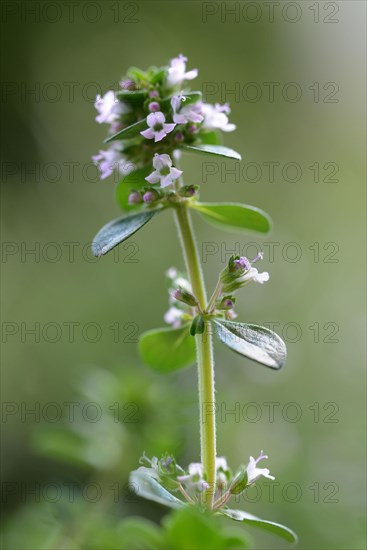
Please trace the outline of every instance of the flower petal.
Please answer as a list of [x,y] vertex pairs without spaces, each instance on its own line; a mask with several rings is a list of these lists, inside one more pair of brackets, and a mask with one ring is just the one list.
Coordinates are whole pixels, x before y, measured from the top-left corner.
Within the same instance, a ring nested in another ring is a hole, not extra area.
[[162,124],[166,123],[165,122],[165,118],[164,114],[160,111],[155,112],[157,113],[153,113],[153,114],[155,118],[155,123]]
[[194,69],[190,71],[189,71],[184,74],[184,79],[187,80],[191,80],[197,77],[198,75],[198,69]]
[[177,179],[181,176],[183,172],[182,170],[178,170],[178,169],[174,167],[170,169],[170,174],[169,174],[172,180],[176,180]]
[[150,128],[149,128],[145,130],[140,132],[140,134],[144,136],[147,139],[153,139],[155,136],[155,132]]
[[155,142],[159,142],[160,141],[166,137],[166,133],[163,129],[158,132],[155,132],[154,138]]
[[160,173],[157,171],[155,171],[153,172],[144,179],[147,181],[151,184],[155,184],[159,182],[160,180]]
[[168,186],[172,184],[173,182],[170,174],[167,175],[162,178],[161,179],[161,188],[167,187]]
[[167,135],[168,133],[172,132],[176,125],[177,124],[171,123],[166,123],[168,124],[163,124],[164,131],[165,131]]

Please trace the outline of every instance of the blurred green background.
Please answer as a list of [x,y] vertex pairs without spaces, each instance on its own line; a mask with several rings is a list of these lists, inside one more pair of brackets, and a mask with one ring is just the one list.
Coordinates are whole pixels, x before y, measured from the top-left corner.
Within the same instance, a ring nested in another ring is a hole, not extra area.
[[[274,372],[217,347],[218,450],[234,468],[262,449],[270,455],[269,467],[277,479],[272,491],[264,482],[237,506],[292,527],[300,536],[300,549],[364,548],[365,450],[364,361],[364,273],[365,81],[365,4],[359,1],[274,3],[174,1],[105,2],[77,2],[69,9],[64,2],[3,2],[2,149],[2,277],[3,506],[5,513],[4,548],[68,548],[83,540],[84,516],[93,524],[135,514],[158,521],[166,510],[131,496],[126,489],[128,474],[144,450],[148,456],[170,450],[183,465],[199,459],[198,422],[195,368],[165,378],[152,373],[139,360],[135,340],[141,331],[162,325],[168,301],[162,275],[169,266],[183,267],[173,221],[166,212],[119,249],[119,254],[94,261],[89,251],[89,242],[101,225],[120,214],[113,198],[114,178],[100,183],[89,159],[101,146],[106,130],[95,122],[94,95],[114,87],[129,66],[162,65],[182,51],[189,59],[189,68],[199,67],[199,76],[193,87],[207,92],[207,101],[230,101],[237,132],[227,135],[225,143],[243,154],[242,164],[216,162],[201,189],[201,199],[245,202],[262,208],[271,214],[276,228],[263,245],[270,282],[262,287],[252,287],[239,295],[237,311],[241,320],[272,323],[288,344],[290,358],[282,372]],[[202,252],[212,249],[203,266],[209,290],[232,249],[259,241],[253,237],[222,232],[194,219]],[[185,156],[182,162],[186,183],[199,183],[208,167],[200,157]],[[283,548],[285,543],[249,528],[258,548]],[[93,481],[102,489],[102,499],[80,498],[80,487]],[[79,496],[71,504],[64,483],[77,483]],[[67,419],[69,402],[76,403],[74,422]],[[84,405],[92,402],[98,405],[81,414]],[[274,182],[269,177],[269,163],[274,163]],[[89,420],[100,408],[103,412],[96,422]],[[116,485],[122,493],[113,499]]]

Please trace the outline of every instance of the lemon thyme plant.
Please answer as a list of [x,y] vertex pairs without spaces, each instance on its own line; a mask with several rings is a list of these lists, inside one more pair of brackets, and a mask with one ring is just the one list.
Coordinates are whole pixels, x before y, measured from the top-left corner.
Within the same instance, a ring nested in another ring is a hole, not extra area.
[[191,217],[192,212],[198,213],[207,221],[227,229],[256,232],[263,235],[270,231],[271,221],[267,214],[256,207],[233,203],[209,203],[199,201],[199,185],[184,183],[180,160],[183,152],[242,160],[237,152],[221,145],[222,133],[235,130],[235,125],[229,122],[230,106],[204,103],[200,91],[190,91],[186,84],[198,75],[197,69],[186,70],[186,57],[179,55],[163,68],[151,67],[146,71],[131,67],[121,82],[118,92],[110,91],[96,99],[97,122],[110,124],[106,147],[92,158],[99,167],[102,179],[118,174],[116,200],[124,212],[122,217],[107,224],[97,234],[92,245],[94,254],[100,257],[124,241],[165,210],[171,209],[176,222],[187,272],[183,274],[171,267],[167,272],[170,308],[164,317],[168,327],[146,332],[140,338],[140,354],[148,365],[161,373],[174,371],[193,364],[197,361],[200,417],[201,462],[191,464],[184,470],[171,455],[150,459],[143,454],[140,467],[131,474],[131,482],[138,495],[173,508],[193,506],[271,531],[292,542],[296,542],[296,535],[288,527],[258,518],[246,512],[229,508],[228,504],[233,496],[239,496],[263,476],[274,480],[268,469],[260,466],[260,462],[268,458],[262,451],[256,459],[252,457],[233,474],[224,457],[217,457],[216,442],[214,367],[212,341],[213,335],[235,352],[273,369],[281,369],[286,357],[286,346],[277,334],[264,327],[235,321],[235,292],[250,284],[262,284],[268,281],[269,273],[260,271],[253,265],[262,259],[262,252],[252,259],[233,255],[219,275],[216,287],[208,300]]

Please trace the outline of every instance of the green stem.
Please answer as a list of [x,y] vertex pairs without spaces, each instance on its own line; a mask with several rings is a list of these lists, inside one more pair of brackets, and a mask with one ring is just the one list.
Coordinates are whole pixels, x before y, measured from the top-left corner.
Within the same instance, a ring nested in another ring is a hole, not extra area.
[[[214,386],[214,365],[211,328],[210,322],[205,319],[205,329],[203,334],[196,334],[196,343],[198,366],[199,390],[200,422],[201,460],[209,487],[206,493],[206,504],[209,508],[213,507],[216,473],[215,463],[216,453],[215,393]],[[176,219],[186,266],[193,292],[199,302],[201,310],[205,311],[207,303],[204,281],[190,214],[185,202],[180,202],[175,208]]]
[[207,308],[207,312],[210,313],[211,313],[214,308],[215,302],[220,294],[222,289],[222,284],[220,280],[219,278],[219,280],[214,291],[212,296],[209,301]]

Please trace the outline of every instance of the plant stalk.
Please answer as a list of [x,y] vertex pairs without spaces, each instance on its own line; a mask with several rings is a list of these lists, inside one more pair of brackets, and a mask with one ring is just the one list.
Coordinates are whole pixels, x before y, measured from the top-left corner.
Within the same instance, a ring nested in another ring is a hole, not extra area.
[[[211,326],[209,321],[205,318],[205,328],[203,334],[195,335],[197,353],[199,388],[200,425],[201,459],[209,488],[205,493],[205,503],[209,509],[213,508],[216,474],[215,462],[216,456],[216,431],[215,408],[214,367]],[[185,202],[181,202],[175,206],[175,215],[186,266],[193,293],[198,300],[201,310],[205,311],[207,304],[207,300],[203,275],[189,210]]]

